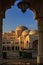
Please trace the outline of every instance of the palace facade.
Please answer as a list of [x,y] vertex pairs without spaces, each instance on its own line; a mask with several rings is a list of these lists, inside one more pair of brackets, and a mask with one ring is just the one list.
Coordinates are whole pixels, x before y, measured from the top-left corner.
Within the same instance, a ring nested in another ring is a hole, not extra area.
[[21,51],[31,53],[33,58],[37,57],[37,53],[38,43],[38,31],[36,30],[28,30],[28,28],[24,26],[18,26],[15,31],[11,31],[2,33],[2,48],[3,52],[2,50],[3,56],[3,58],[6,58],[4,59],[8,58],[12,59],[13,58],[19,58],[20,56],[20,52],[23,52]]

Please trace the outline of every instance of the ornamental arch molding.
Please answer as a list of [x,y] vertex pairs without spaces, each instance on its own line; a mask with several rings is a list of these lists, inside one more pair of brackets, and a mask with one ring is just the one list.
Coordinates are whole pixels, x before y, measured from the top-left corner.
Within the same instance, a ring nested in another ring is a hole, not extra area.
[[2,31],[3,29],[2,30],[3,22],[3,18],[5,18],[5,13],[7,9],[11,8],[12,4],[13,6],[16,0],[0,0],[0,64],[3,63],[1,61],[5,61],[1,59],[3,59],[2,56]]
[[5,18],[5,14],[6,10],[11,8],[12,4],[13,6],[16,0],[0,0],[0,18]]

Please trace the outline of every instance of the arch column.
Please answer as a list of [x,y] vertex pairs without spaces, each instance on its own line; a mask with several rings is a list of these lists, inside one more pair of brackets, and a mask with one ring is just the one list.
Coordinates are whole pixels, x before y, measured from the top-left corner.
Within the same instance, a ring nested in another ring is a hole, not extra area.
[[2,60],[2,25],[3,21],[2,23],[2,18],[0,18],[0,64]]
[[38,29],[38,54],[37,59],[37,63],[43,63],[43,17],[39,17],[37,21]]
[[5,59],[2,58],[2,26],[3,22],[2,19],[5,18],[5,11],[11,8],[12,4],[13,6],[16,0],[2,0],[4,1],[0,0],[0,64],[3,62],[7,62],[3,60]]

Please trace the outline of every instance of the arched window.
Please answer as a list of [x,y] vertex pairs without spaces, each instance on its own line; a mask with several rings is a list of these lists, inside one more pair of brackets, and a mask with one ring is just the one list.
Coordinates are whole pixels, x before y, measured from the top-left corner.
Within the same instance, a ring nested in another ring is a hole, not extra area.
[[3,48],[4,52],[6,49],[6,47],[4,45]]
[[18,49],[19,51],[19,47],[18,45]]
[[5,44],[5,42],[2,43]]
[[14,46],[12,46],[12,51],[14,51]]
[[27,42],[28,44],[28,41]]
[[19,46],[17,46],[16,45],[15,50],[19,50]]
[[7,45],[7,50],[10,51],[10,47],[8,46]]
[[34,40],[36,41],[33,41],[33,49],[37,50],[38,48],[38,40]]
[[17,50],[17,46],[16,45],[15,50]]

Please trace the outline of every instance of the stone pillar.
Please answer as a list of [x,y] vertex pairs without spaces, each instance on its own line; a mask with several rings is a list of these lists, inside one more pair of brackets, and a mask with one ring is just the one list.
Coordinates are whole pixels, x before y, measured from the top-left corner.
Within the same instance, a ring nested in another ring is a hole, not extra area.
[[37,59],[37,63],[41,64],[39,65],[43,64],[43,17],[39,17],[37,21],[38,27],[38,54]]
[[0,62],[1,64],[2,56],[2,18],[0,18]]

